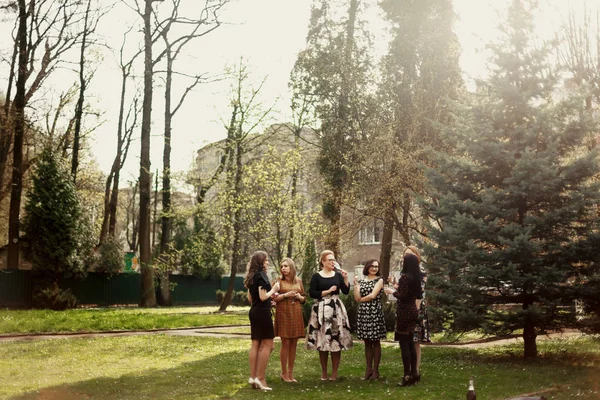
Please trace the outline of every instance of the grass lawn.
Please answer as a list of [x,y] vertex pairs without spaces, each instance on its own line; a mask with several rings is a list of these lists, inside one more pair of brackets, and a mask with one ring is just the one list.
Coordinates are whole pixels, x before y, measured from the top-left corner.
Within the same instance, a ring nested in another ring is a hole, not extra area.
[[287,384],[278,379],[278,343],[269,363],[267,380],[274,390],[266,394],[248,387],[247,351],[249,347],[249,338],[218,338],[153,335],[142,336],[59,339],[0,343],[0,398],[22,399],[272,399],[284,397],[290,399],[318,399],[348,396],[355,398],[390,398],[434,400],[464,399],[469,377],[474,375],[478,400],[501,399],[514,395],[556,388],[543,394],[549,399],[600,399],[600,336],[539,342],[540,357],[534,362],[521,361],[522,347],[517,345],[475,349],[423,347],[422,382],[415,387],[403,388],[395,386],[401,376],[401,364],[398,346],[384,346],[381,371],[384,378],[373,383],[359,380],[363,373],[363,346],[357,341],[353,349],[343,353],[340,370],[341,381],[320,383],[320,371],[317,352],[304,350],[299,344],[296,373],[299,384]]
[[221,314],[216,314],[217,306],[210,307],[185,307],[151,308],[126,307],[122,308],[83,308],[64,311],[38,310],[0,310],[0,334],[21,333],[83,332],[123,330],[140,330],[182,328],[223,325],[248,324],[248,307],[228,307],[227,313]]

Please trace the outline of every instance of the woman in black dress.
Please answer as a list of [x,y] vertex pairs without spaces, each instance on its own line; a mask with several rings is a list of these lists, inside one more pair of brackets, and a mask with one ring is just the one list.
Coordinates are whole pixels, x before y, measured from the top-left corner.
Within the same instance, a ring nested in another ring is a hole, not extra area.
[[279,290],[279,283],[275,283],[271,288],[266,272],[268,265],[268,257],[266,253],[262,251],[257,251],[253,255],[247,267],[247,272],[244,284],[248,289],[248,298],[252,305],[249,314],[252,344],[249,354],[250,376],[248,383],[255,388],[266,390],[272,390],[267,384],[265,378],[269,356],[273,349],[274,330],[271,315],[271,296]]
[[[322,270],[312,275],[309,292],[311,297],[316,300],[311,310],[306,343],[306,348],[310,350],[318,350],[322,372],[321,380],[337,381],[338,369],[341,357],[341,350],[352,348],[352,341],[348,316],[344,305],[338,296],[340,291],[345,294],[349,294],[348,272],[342,269],[335,270],[335,254],[329,250],[324,250],[319,257],[319,264]],[[332,365],[332,372],[328,379],[327,368],[329,353],[331,353]]]
[[384,316],[381,299],[383,291],[383,280],[380,275],[379,268],[379,261],[372,259],[366,262],[362,272],[365,279],[359,281],[357,275],[354,276],[354,298],[358,302],[357,323],[357,337],[363,340],[365,345],[366,370],[363,380],[377,380],[379,377],[379,366],[381,358],[381,340],[386,338],[386,332]]
[[416,247],[412,246],[408,246],[404,253],[411,252],[417,256],[419,260],[420,270],[420,275],[422,298],[416,300],[416,305],[418,312],[418,318],[416,327],[413,336],[413,340],[415,345],[416,355],[416,378],[415,383],[421,380],[420,368],[421,356],[421,342],[426,343],[431,342],[430,337],[426,299],[426,295],[425,288],[427,280],[427,272],[421,263],[421,258],[420,253]]
[[404,373],[402,381],[397,385],[401,386],[406,386],[414,384],[419,378],[416,367],[417,358],[416,351],[413,339],[413,333],[415,329],[418,318],[418,311],[416,305],[416,300],[422,297],[419,263],[419,258],[411,251],[406,251],[403,258],[403,265],[402,274],[398,282],[394,285],[394,289],[386,288],[385,291],[388,294],[392,293],[397,300],[395,339],[399,341],[401,350]]

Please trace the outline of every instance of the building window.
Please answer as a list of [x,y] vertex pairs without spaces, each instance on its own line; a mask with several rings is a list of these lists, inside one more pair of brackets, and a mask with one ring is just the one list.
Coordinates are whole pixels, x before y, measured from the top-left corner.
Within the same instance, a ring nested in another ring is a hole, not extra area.
[[381,244],[381,230],[375,219],[368,224],[362,227],[359,231],[359,244],[363,245],[370,244]]

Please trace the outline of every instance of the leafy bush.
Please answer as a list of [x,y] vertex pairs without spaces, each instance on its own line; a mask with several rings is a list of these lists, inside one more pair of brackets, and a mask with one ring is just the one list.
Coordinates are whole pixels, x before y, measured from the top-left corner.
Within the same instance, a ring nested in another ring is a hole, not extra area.
[[211,227],[210,222],[198,215],[194,217],[194,228],[189,228],[187,220],[187,216],[176,216],[174,223],[174,248],[180,252],[180,258],[178,262],[182,274],[192,274],[205,279],[220,277],[225,269],[221,259],[221,247],[218,241],[216,233]]
[[78,300],[69,289],[64,290],[60,288],[57,283],[54,283],[49,286],[41,285],[37,286],[33,294],[33,305],[35,308],[48,309],[59,311],[77,307],[78,303]]
[[[231,305],[244,306],[250,306],[247,297],[247,292],[243,290],[234,292],[232,298]],[[221,304],[226,293],[226,291],[221,290],[217,290],[216,295],[218,304]]]
[[95,271],[101,273],[112,275],[116,274],[122,271],[125,266],[122,244],[114,238],[109,236],[99,247],[99,255]]

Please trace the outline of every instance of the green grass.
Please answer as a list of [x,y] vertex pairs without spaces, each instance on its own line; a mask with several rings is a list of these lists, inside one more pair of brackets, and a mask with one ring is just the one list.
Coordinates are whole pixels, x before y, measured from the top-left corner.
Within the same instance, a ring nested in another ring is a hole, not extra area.
[[182,328],[222,325],[248,324],[248,307],[229,307],[227,313],[221,314],[216,314],[218,307],[213,307],[141,308],[134,307],[122,308],[96,308],[76,309],[64,311],[36,310],[0,310],[0,334],[29,333],[86,332],[96,332],[119,330],[140,330]]
[[528,363],[521,359],[522,349],[519,345],[477,349],[460,349],[427,347],[423,349],[422,382],[414,387],[400,388],[395,385],[401,378],[401,361],[397,346],[384,346],[381,371],[384,378],[376,382],[366,382],[359,380],[363,373],[363,346],[357,341],[354,348],[343,353],[340,369],[341,381],[320,383],[320,372],[317,352],[304,350],[299,344],[296,372],[297,386],[278,380],[278,343],[270,360],[267,379],[274,390],[270,393],[262,393],[249,387],[246,382],[248,377],[247,356],[250,340],[243,338],[230,339],[153,335],[105,338],[75,339],[59,339],[0,343],[0,398],[21,399],[55,398],[68,399],[272,399],[284,397],[290,399],[315,399],[348,397],[357,398],[388,398],[439,400],[465,399],[468,377],[474,376],[479,400],[502,399],[515,395],[556,388],[543,394],[549,399],[600,399],[600,336],[590,336],[585,338],[539,342],[540,358]]

